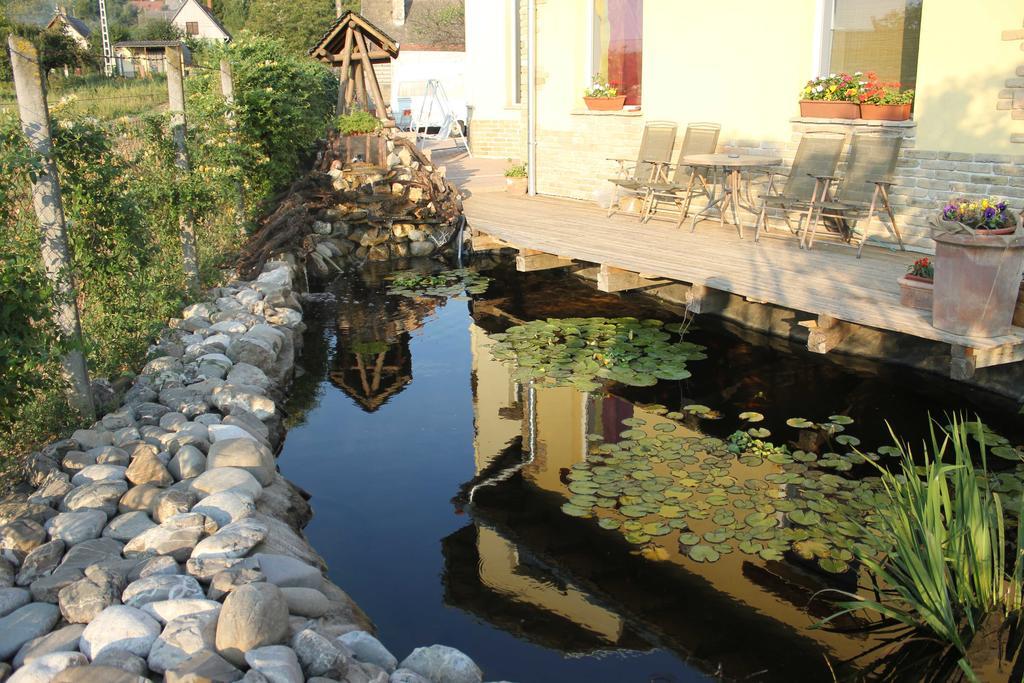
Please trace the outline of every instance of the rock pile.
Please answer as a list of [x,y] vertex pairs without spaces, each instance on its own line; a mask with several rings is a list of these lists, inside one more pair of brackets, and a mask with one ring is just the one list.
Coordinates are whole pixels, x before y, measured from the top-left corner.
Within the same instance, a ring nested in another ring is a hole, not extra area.
[[324,576],[325,564],[301,533],[312,512],[302,492],[277,473],[273,449],[281,438],[277,403],[292,374],[303,319],[288,265],[271,262],[256,279],[212,291],[209,300],[188,307],[153,347],[153,357],[128,390],[120,408],[31,457],[30,478],[36,490],[0,501],[0,676],[16,683],[129,683],[143,680],[275,683],[328,680],[358,683],[481,681],[480,670],[463,654],[442,646],[419,648],[400,664],[374,636],[372,623],[346,593]]
[[328,141],[316,169],[290,189],[273,213],[262,221],[263,226],[250,240],[244,249],[240,272],[244,275],[257,272],[264,262],[288,251],[299,256],[311,275],[322,277],[338,272],[346,265],[430,256],[450,250],[461,220],[462,211],[461,198],[455,187],[446,180],[443,167],[434,166],[407,138],[375,138],[382,147],[383,163],[378,165],[342,158],[344,148],[336,138]]

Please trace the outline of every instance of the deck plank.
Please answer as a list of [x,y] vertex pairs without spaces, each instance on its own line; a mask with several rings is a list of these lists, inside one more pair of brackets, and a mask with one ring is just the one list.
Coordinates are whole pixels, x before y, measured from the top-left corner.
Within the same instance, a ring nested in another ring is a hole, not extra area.
[[[901,306],[897,281],[914,256],[869,247],[859,261],[850,247],[825,243],[809,251],[799,249],[796,240],[777,236],[788,232],[781,225],[755,245],[750,234],[741,240],[732,226],[719,227],[717,220],[698,222],[696,232],[690,233],[688,220],[680,230],[671,222],[654,221],[641,225],[634,216],[619,214],[609,218],[594,204],[572,200],[491,193],[474,195],[465,201],[465,212],[471,228],[520,247],[639,273],[723,290],[754,300],[853,323],[959,346],[980,349],[1008,349],[1024,343],[1024,328],[1014,328],[1012,334],[991,339],[956,335],[932,327],[930,312]],[[1018,354],[1004,353],[1011,359]]]

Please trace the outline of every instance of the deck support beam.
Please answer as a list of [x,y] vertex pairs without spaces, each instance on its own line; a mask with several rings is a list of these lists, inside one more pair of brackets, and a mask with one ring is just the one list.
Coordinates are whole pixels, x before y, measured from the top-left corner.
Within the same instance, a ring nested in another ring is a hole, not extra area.
[[505,248],[514,248],[514,246],[505,241],[482,232],[474,231],[471,235],[471,243],[473,251],[482,251],[495,250]]
[[598,273],[597,282],[597,288],[601,291],[610,293],[664,284],[669,281],[663,280],[650,279],[638,273],[602,264]]
[[981,349],[954,344],[951,347],[951,378],[955,380],[966,380],[971,379],[977,369],[1016,362],[1024,359],[1024,344],[1007,345],[986,349]]
[[725,291],[712,288],[702,284],[694,283],[690,288],[687,298],[687,310],[692,314],[720,313],[728,303],[729,293]]
[[824,314],[819,314],[816,320],[804,321],[799,324],[809,329],[807,347],[810,352],[822,354],[828,353],[842,342],[853,330],[854,326],[832,317]]
[[520,249],[516,259],[516,270],[520,272],[529,272],[533,271],[567,267],[573,265],[573,260],[555,255],[535,250],[527,249]]

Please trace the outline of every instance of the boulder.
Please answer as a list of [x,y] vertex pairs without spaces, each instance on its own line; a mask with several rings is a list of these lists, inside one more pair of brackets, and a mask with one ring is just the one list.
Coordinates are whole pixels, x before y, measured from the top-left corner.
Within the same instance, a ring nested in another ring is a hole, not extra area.
[[200,585],[191,575],[153,575],[133,582],[127,586],[121,596],[122,603],[129,606],[139,608],[148,603],[173,599],[204,599],[205,595]]
[[60,610],[66,621],[73,624],[86,624],[91,622],[108,607],[120,603],[118,587],[113,581],[103,581],[95,582],[89,578],[83,578],[61,589],[58,594],[58,601]]
[[166,671],[164,677],[164,683],[232,683],[243,678],[243,673],[228,661],[213,651],[202,651],[190,657],[174,668]]
[[256,366],[248,363],[241,362],[234,364],[227,375],[226,379],[229,384],[239,384],[257,387],[265,391],[271,387],[272,383],[263,370]]
[[208,597],[213,600],[219,600],[239,586],[251,583],[265,582],[265,577],[258,568],[242,565],[219,571],[212,576],[208,590]]
[[189,512],[198,499],[197,494],[187,489],[170,489],[160,493],[155,497],[152,512],[153,517],[158,524],[176,515]]
[[410,670],[419,674],[433,683],[482,683],[483,679],[482,671],[469,657],[457,649],[442,645],[433,645],[428,647],[421,647],[414,649],[412,653],[401,662],[400,668]]
[[95,664],[84,666],[78,666],[66,669],[61,672],[51,680],[51,683],[149,683],[149,679],[125,670],[119,667]]
[[10,522],[0,527],[0,556],[15,564],[20,564],[32,550],[46,542],[46,532],[44,528],[39,522],[26,518],[22,518]]
[[131,487],[121,498],[118,504],[118,511],[121,513],[136,511],[141,511],[148,514],[152,511],[156,497],[164,490],[152,484],[144,484],[137,486]]
[[197,477],[207,469],[207,462],[206,457],[197,447],[190,445],[184,445],[179,448],[167,465],[167,469],[176,480],[183,480]]
[[146,603],[142,606],[142,610],[154,618],[163,625],[179,617],[210,612],[220,614],[221,604],[213,600],[198,598],[188,598],[186,599],[171,599]]
[[127,542],[146,531],[157,526],[145,511],[133,511],[121,514],[113,518],[102,531],[102,535],[123,542]]
[[39,657],[56,652],[77,652],[79,648],[79,641],[85,626],[81,624],[72,624],[33,639],[25,643],[18,651],[13,660],[14,667],[19,668],[24,664]]
[[296,654],[291,648],[283,645],[273,645],[253,649],[245,653],[245,661],[251,669],[258,672],[271,683],[304,683],[303,673]]
[[181,567],[172,557],[159,555],[138,561],[137,567],[130,575],[130,580],[136,580],[150,576],[161,575],[173,575],[182,573]]
[[158,487],[167,487],[174,483],[174,479],[162,461],[156,455],[142,455],[134,458],[125,473],[126,478],[135,485],[144,484],[151,484]]
[[289,628],[287,604],[279,589],[272,584],[258,583],[238,587],[225,598],[216,629],[216,648],[219,653],[234,664],[241,666],[244,662],[244,653],[254,648],[282,643],[288,638]]
[[73,487],[67,474],[59,470],[52,470],[45,477],[40,484],[38,489],[28,498],[28,503],[36,503],[51,507],[55,507]]
[[216,442],[211,446],[207,455],[207,466],[211,469],[222,467],[234,467],[246,470],[263,486],[267,486],[272,483],[276,469],[275,458],[269,449],[252,438],[234,438]]
[[114,560],[121,561],[121,553],[125,545],[114,539],[103,537],[82,542],[69,549],[59,569],[63,570],[72,568],[82,570],[93,564]]
[[345,649],[343,649],[335,643],[310,629],[306,629],[296,633],[291,642],[292,648],[296,654],[303,671],[307,677],[317,677],[322,676],[332,678],[336,680],[344,680],[349,671],[350,667],[359,667]]
[[0,503],[0,525],[5,525],[19,519],[30,519],[40,524],[57,514],[55,510],[47,505],[37,503],[21,502],[10,502],[6,503]]
[[222,527],[249,517],[255,512],[256,507],[251,497],[234,489],[206,496],[195,505],[192,510],[208,517]]
[[126,467],[130,462],[130,456],[122,447],[104,446],[89,454],[95,454],[95,461],[97,465],[117,466]]
[[116,605],[107,608],[94,619],[83,631],[80,642],[81,650],[93,661],[107,649],[122,650],[141,657],[148,656],[151,646],[161,632],[160,626],[156,620],[138,609],[123,605]]
[[153,672],[163,673],[182,664],[193,655],[203,651],[209,651],[213,648],[218,617],[216,612],[206,612],[204,613],[180,616],[167,623],[160,635],[153,644],[148,657],[148,666]]
[[64,541],[67,546],[72,546],[87,540],[98,538],[103,530],[107,523],[107,514],[101,510],[93,509],[84,509],[79,511],[61,513],[47,521],[46,529],[51,539]]
[[61,672],[72,667],[82,667],[89,663],[88,659],[82,654],[78,652],[56,652],[38,657],[19,669],[7,680],[14,683],[49,683]]
[[325,595],[316,589],[301,587],[285,587],[281,589],[285,597],[290,614],[310,618],[317,618],[323,616],[330,609],[330,603]]
[[98,509],[104,511],[109,518],[117,513],[118,502],[128,489],[127,483],[122,481],[109,481],[105,482],[98,482],[77,487],[67,494],[60,506],[60,511],[76,511],[82,509]]
[[353,631],[340,636],[337,640],[348,648],[352,653],[354,658],[361,663],[371,663],[389,672],[393,672],[397,668],[398,661],[379,640],[367,631]]
[[205,496],[226,491],[234,491],[250,497],[254,500],[258,500],[263,491],[262,485],[247,470],[231,467],[209,468],[202,475],[191,481],[190,488],[199,494]]
[[130,540],[124,547],[124,557],[138,557],[148,555],[169,555],[177,562],[184,562],[191,555],[192,551],[204,534],[204,521],[201,515],[187,513],[170,518],[160,525],[146,531]]
[[281,587],[293,587],[320,588],[323,578],[320,570],[290,556],[264,553],[256,553],[252,557],[259,563],[259,567],[268,582]]
[[28,604],[31,600],[31,594],[29,590],[22,588],[6,587],[0,589],[0,617],[5,616],[17,609]]
[[81,569],[73,568],[64,569],[58,568],[54,573],[34,580],[30,585],[30,589],[34,601],[38,603],[50,603],[56,607],[59,600],[59,592],[64,588],[82,579],[84,575]]
[[262,393],[262,389],[240,385],[226,384],[213,390],[211,401],[221,412],[229,414],[235,410],[240,409],[256,415],[260,420],[266,420],[274,416],[276,412],[276,405],[273,400]]
[[0,619],[0,660],[8,660],[15,655],[24,644],[49,632],[60,618],[60,612],[56,605],[38,602],[34,602],[23,606]]
[[[147,664],[145,659],[139,656],[125,651],[112,648],[107,648],[98,656],[93,659],[93,665],[116,669],[127,672],[133,676],[146,677],[149,673]],[[99,681],[96,683],[107,683],[104,681]]]
[[413,671],[406,669],[398,669],[392,673],[389,679],[389,683],[432,683],[430,680]]
[[248,518],[240,521],[228,524],[212,535],[200,541],[193,551],[191,557],[195,559],[218,558],[240,558],[248,554],[252,548],[262,541],[267,536],[267,527],[253,518]]
[[77,486],[104,481],[117,481],[124,480],[126,467],[114,464],[96,464],[87,466],[75,473],[71,480],[72,486]]
[[77,442],[82,449],[86,450],[97,447],[112,444],[112,435],[108,432],[89,429],[79,429],[72,434],[71,439]]

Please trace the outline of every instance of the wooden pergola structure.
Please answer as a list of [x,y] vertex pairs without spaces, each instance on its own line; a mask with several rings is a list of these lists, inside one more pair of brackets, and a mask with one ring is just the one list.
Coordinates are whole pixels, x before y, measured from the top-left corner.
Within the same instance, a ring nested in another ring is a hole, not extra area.
[[394,125],[387,102],[383,96],[373,65],[379,63],[387,63],[399,54],[399,45],[385,33],[358,13],[347,11],[342,14],[309,52],[311,56],[331,66],[340,68],[338,101],[337,110],[339,114],[347,113],[356,108],[374,112],[378,119],[387,124]]

